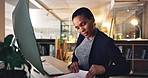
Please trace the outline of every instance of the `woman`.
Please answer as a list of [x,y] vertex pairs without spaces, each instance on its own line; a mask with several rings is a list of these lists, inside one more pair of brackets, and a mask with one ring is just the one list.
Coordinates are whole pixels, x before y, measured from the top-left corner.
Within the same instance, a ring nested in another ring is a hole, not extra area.
[[78,9],[73,13],[72,18],[73,23],[79,34],[80,34],[77,41],[77,45],[75,50],[73,54],[72,62],[69,66],[70,70],[75,73],[79,72],[79,69],[86,70],[89,72],[86,74],[86,78],[94,78],[92,77],[101,78],[109,78],[109,76],[116,75],[121,75],[128,74],[130,71],[130,67],[128,61],[127,63],[125,57],[123,57],[120,51],[116,45],[115,46],[114,40],[109,37],[95,27],[95,21],[94,17],[92,13],[88,8],[83,7]]

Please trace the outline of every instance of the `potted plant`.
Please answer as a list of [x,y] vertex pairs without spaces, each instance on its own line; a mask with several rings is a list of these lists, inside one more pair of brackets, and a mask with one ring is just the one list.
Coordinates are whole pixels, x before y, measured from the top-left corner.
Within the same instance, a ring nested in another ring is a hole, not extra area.
[[[29,73],[31,73],[31,66],[30,64],[25,58],[22,54],[19,48],[19,46],[17,46],[14,44],[13,43],[13,39],[14,41],[13,37],[15,37],[11,34],[9,35],[4,38],[4,42],[0,42],[0,58],[1,64],[3,61],[4,65],[4,69],[3,67],[0,71],[4,73],[1,73],[7,75],[9,74],[10,75],[16,72],[17,70],[14,68],[23,68],[20,70],[24,72],[25,66],[25,64],[28,68]],[[21,73],[18,73],[17,71],[17,73],[21,75]],[[0,77],[2,76],[1,74],[0,72]],[[13,78],[17,78],[15,77],[10,77]],[[18,76],[17,76],[18,78],[20,77]],[[19,69],[18,71],[20,71]]]

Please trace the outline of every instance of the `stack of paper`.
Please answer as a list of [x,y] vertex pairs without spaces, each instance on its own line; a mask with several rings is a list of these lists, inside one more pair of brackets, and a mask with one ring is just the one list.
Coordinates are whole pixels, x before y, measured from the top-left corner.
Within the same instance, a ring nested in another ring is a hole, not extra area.
[[54,78],[85,78],[85,77],[88,72],[88,71],[79,70],[79,72],[77,73],[72,73],[60,76]]

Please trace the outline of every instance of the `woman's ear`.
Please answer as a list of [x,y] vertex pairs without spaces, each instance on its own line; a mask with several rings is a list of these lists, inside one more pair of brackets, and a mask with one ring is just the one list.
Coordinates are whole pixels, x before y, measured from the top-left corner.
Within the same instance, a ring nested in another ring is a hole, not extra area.
[[94,21],[93,26],[96,26],[96,23]]
[[94,17],[91,17],[92,22],[95,23],[95,21]]

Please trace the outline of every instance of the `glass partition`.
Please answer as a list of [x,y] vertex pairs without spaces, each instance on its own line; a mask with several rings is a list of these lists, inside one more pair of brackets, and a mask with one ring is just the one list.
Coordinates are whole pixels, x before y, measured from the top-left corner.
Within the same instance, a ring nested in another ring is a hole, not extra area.
[[77,32],[71,20],[63,20],[61,26],[61,39],[63,39],[67,41],[69,43],[75,43],[76,41],[77,36]]
[[143,10],[144,12],[143,7],[144,9],[143,5],[138,6],[140,5],[136,6],[130,6],[124,7],[114,8],[113,16],[114,18],[115,23],[114,26],[114,34],[113,32],[114,39],[131,39],[142,38],[142,32],[143,22],[142,24],[143,18]]

